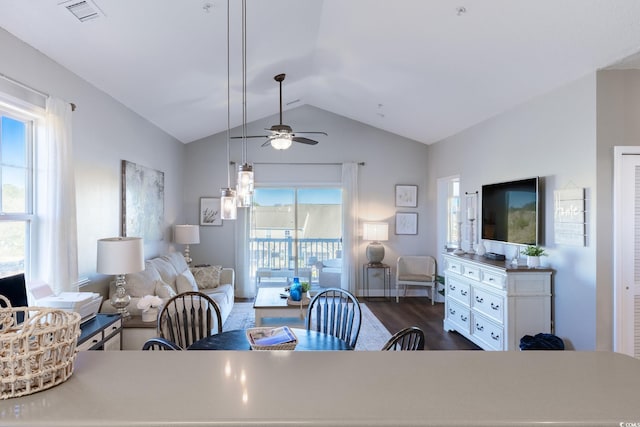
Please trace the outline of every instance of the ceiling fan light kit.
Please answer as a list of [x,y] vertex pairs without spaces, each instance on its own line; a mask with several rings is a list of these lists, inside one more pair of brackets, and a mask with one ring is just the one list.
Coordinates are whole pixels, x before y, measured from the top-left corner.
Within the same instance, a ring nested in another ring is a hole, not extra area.
[[271,146],[275,149],[280,150],[284,150],[289,148],[292,144],[292,138],[288,135],[280,135],[282,136],[277,136],[271,139],[270,142]]

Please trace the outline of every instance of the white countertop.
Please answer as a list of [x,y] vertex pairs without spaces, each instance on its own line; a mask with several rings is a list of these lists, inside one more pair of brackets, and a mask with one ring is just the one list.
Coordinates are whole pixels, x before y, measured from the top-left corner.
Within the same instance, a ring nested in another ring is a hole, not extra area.
[[620,425],[624,423],[640,423],[640,360],[610,352],[529,351],[519,352],[435,351],[413,352],[263,352],[193,351],[173,352],[112,351],[78,353],[72,378],[57,387],[28,396],[0,401],[0,425],[59,426],[173,426],[190,425],[207,426],[282,424],[324,426],[344,425],[359,426],[459,425],[533,425],[541,423],[572,425]]

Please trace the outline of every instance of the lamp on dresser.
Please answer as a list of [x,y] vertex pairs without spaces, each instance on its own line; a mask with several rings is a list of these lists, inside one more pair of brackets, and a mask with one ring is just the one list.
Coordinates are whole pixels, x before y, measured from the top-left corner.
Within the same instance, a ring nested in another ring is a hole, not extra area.
[[185,244],[184,255],[185,260],[189,265],[192,261],[190,255],[190,244],[200,244],[199,231],[199,225],[175,225],[174,230],[174,241],[179,244]]
[[388,240],[388,224],[383,222],[365,222],[363,225],[363,240],[372,242],[366,247],[366,256],[369,262],[369,265],[381,265],[385,255],[385,251],[384,246],[379,242]]
[[135,273],[144,270],[144,256],[143,239],[138,237],[112,237],[98,240],[97,253],[97,273],[116,275],[115,285],[117,290],[110,301],[111,305],[120,313],[123,318],[130,316],[127,307],[130,303],[131,297],[126,293],[125,284],[125,274]]

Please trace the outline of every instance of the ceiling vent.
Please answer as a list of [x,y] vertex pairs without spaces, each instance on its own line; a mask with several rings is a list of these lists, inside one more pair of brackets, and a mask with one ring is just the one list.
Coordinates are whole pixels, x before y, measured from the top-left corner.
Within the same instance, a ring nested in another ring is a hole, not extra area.
[[71,0],[60,3],[62,5],[77,18],[80,22],[84,22],[105,16],[102,12],[94,2],[90,0],[84,0],[80,1],[76,0]]

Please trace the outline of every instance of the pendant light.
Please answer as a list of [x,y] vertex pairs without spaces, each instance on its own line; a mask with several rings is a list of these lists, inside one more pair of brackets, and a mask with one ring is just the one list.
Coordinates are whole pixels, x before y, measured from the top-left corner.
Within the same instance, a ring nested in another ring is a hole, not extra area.
[[253,166],[246,161],[247,154],[246,127],[247,120],[246,107],[246,16],[246,0],[242,0],[242,5],[242,94],[243,115],[242,138],[242,163],[238,168],[238,173],[236,187],[237,202],[239,207],[250,207],[252,203],[252,199],[254,186],[254,179]]
[[221,213],[221,218],[224,220],[235,220],[237,217],[237,209],[236,192],[230,186],[230,101],[230,58],[229,37],[230,9],[230,0],[227,0],[227,128],[226,137],[227,159],[226,165],[227,169],[227,188],[221,188],[221,205],[220,209]]

